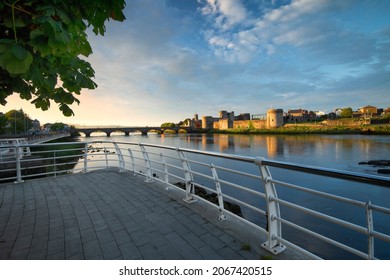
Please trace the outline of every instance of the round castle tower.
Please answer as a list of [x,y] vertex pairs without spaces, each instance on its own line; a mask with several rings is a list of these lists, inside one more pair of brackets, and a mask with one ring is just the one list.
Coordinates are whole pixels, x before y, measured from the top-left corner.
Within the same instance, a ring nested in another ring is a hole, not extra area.
[[278,127],[283,126],[284,122],[283,121],[283,110],[281,109],[269,109],[267,112],[267,122],[266,124],[267,128],[274,128]]

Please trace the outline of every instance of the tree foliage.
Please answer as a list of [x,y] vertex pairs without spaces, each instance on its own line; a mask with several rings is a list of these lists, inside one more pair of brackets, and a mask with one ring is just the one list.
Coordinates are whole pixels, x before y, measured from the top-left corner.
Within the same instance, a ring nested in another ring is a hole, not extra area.
[[162,128],[166,128],[175,127],[176,125],[172,122],[168,122],[161,124],[160,128],[161,127]]
[[1,0],[0,5],[0,104],[5,105],[7,97],[17,92],[22,99],[31,100],[35,107],[44,110],[49,109],[52,100],[58,104],[60,109],[65,116],[70,116],[74,114],[69,105],[80,102],[75,96],[80,95],[82,89],[94,89],[98,86],[92,79],[94,75],[94,71],[90,64],[84,60],[80,56],[88,57],[92,52],[87,36],[86,30],[90,26],[96,35],[104,35],[106,21],[110,19],[121,21],[125,19],[123,12],[125,0],[101,0],[97,1],[81,0]]
[[19,110],[11,110],[4,114],[2,118],[6,120],[0,122],[0,132],[3,133],[15,134],[22,133],[26,133],[32,126],[32,119],[21,109]]
[[353,116],[353,112],[352,108],[348,107],[349,108],[343,108],[340,115],[341,118],[349,118]]

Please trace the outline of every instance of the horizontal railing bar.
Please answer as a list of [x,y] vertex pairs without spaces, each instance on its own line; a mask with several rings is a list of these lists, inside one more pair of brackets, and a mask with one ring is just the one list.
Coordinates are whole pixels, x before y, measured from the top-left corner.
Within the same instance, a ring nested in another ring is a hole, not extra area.
[[198,187],[201,188],[206,189],[204,190],[211,192],[209,193],[217,194],[216,190],[212,189],[209,187],[195,183],[193,183],[193,185]]
[[330,222],[352,229],[363,234],[367,234],[367,229],[365,228],[352,223],[347,222],[343,220],[312,210],[289,202],[278,198],[272,198],[272,200],[277,202],[281,204],[297,210],[299,210],[307,214],[309,214]]
[[171,167],[176,169],[179,170],[183,171],[183,167],[181,166],[173,165],[169,163],[166,163],[167,167]]
[[196,176],[202,177],[208,179],[212,181],[214,181],[214,178],[212,176],[208,175],[195,171],[191,171],[191,173],[194,175],[198,175]]
[[277,180],[273,179],[269,179],[269,181],[279,185],[291,188],[302,191],[308,193],[314,194],[319,196],[327,198],[346,203],[356,206],[365,208],[366,203],[359,201],[347,198],[342,197],[335,195],[327,193],[312,189],[307,188],[292,184]]
[[390,209],[388,208],[387,208],[380,206],[372,204],[368,205],[369,208],[378,212],[381,212],[386,214],[390,214]]
[[210,164],[209,163],[205,163],[197,161],[190,159],[187,158],[187,161],[190,163],[197,165],[206,167],[210,167]]
[[372,184],[385,187],[390,187],[390,179],[383,177],[366,174],[363,175],[358,173],[346,171],[342,171],[328,168],[324,168],[316,167],[295,163],[294,164],[277,161],[272,161],[264,159],[260,162],[265,165],[290,170],[308,173],[317,175],[326,176],[334,178],[342,179],[368,184]]
[[219,182],[224,184],[246,192],[253,194],[260,197],[264,199],[266,198],[266,196],[265,194],[254,190],[243,186],[220,179]]
[[240,171],[227,168],[226,168],[219,166],[214,165],[215,168],[219,170],[225,171],[240,175],[255,179],[262,180],[263,178],[259,175],[252,174],[245,172]]
[[376,231],[372,231],[370,235],[374,237],[383,240],[381,241],[389,242],[390,244],[390,236],[386,234]]
[[229,199],[227,200],[231,200],[233,202],[246,207],[263,215],[265,215],[267,214],[266,211],[263,210],[247,203],[232,197],[224,194],[223,197]]
[[164,149],[180,151],[189,153],[193,153],[202,155],[206,155],[216,157],[230,159],[234,159],[239,161],[250,162],[254,163],[254,159],[255,158],[236,155],[226,154],[208,151],[196,150],[185,148],[180,148],[168,146],[158,145],[154,144],[143,143],[139,144],[142,145],[146,147],[154,147]]
[[185,181],[185,178],[179,176],[171,173],[168,175],[174,178],[178,179],[182,181]]
[[366,259],[368,258],[368,255],[356,249],[329,238],[310,230],[302,227],[289,221],[282,218],[275,217],[276,220],[278,220],[287,225],[298,230],[314,237],[337,247],[358,256],[363,258]]
[[289,247],[302,254],[306,256],[315,260],[323,260],[320,257],[302,248],[287,240],[278,236],[274,235],[273,238],[273,239],[283,243],[286,247]]

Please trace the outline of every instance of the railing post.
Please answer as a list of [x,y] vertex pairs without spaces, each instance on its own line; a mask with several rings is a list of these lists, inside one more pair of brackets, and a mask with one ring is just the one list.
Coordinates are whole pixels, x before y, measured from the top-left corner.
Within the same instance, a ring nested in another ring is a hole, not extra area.
[[374,238],[372,235],[373,229],[374,231],[373,218],[371,206],[371,201],[368,201],[365,206],[366,217],[367,223],[367,228],[368,248],[368,259],[370,259],[370,260],[374,259]]
[[53,160],[54,172],[54,176],[55,178],[57,174],[56,161],[56,151],[54,151],[53,154]]
[[109,152],[106,148],[105,146],[103,149],[103,151],[105,156],[106,168],[107,170],[108,168],[108,152]]
[[23,152],[21,148],[20,148],[18,144],[16,145],[15,146],[15,151],[16,169],[16,178],[17,176],[15,183],[21,183],[23,182],[22,178],[21,169],[21,160]]
[[84,147],[84,167],[82,171],[83,173],[87,173],[88,171],[88,142],[85,142]]
[[282,237],[282,231],[281,222],[274,218],[280,218],[281,216],[279,205],[273,198],[277,198],[277,194],[276,189],[274,183],[270,181],[272,177],[268,167],[261,162],[265,159],[263,158],[256,158],[255,163],[259,166],[263,181],[265,189],[266,200],[267,208],[268,236],[268,240],[262,244],[265,249],[276,255],[284,251],[287,248],[274,237]]
[[136,176],[135,167],[135,163],[133,154],[130,148],[128,148],[128,151],[131,159],[132,165],[132,167],[133,175]]
[[113,144],[115,148],[116,152],[118,156],[119,164],[119,172],[121,173],[126,172],[125,165],[125,163],[123,155],[121,150],[116,142],[113,142]]
[[169,179],[168,166],[167,166],[165,158],[161,152],[160,154],[161,160],[164,171],[164,181],[167,186],[167,190],[169,187],[168,188],[169,183]]
[[152,172],[152,168],[148,153],[145,148],[142,144],[139,144],[141,151],[142,152],[145,163],[146,171],[146,177],[145,182],[149,183],[154,181],[153,179]]
[[190,203],[195,202],[196,200],[194,196],[195,191],[194,189],[193,180],[194,182],[193,177],[191,169],[186,157],[185,156],[183,152],[177,148],[177,151],[179,155],[180,159],[182,163],[185,179],[186,189],[186,197],[184,200],[185,202]]
[[224,202],[221,187],[219,179],[215,166],[212,164],[211,163],[210,167],[216,187],[217,194],[219,207],[219,213],[220,211],[219,218],[217,218],[221,221],[226,219],[225,211],[224,206]]

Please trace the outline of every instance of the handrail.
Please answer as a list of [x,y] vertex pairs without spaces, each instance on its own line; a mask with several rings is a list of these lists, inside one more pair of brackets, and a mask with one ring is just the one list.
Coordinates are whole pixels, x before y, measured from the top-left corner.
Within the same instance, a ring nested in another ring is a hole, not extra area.
[[348,180],[357,182],[361,183],[370,184],[387,187],[390,187],[390,180],[387,178],[373,175],[356,173],[354,172],[342,171],[328,168],[314,167],[306,165],[293,163],[289,163],[271,160],[264,159],[263,164],[274,167],[295,171],[303,172],[312,174],[325,176],[335,178]]
[[[292,163],[283,162],[267,159],[174,147],[147,143],[103,141],[91,141],[89,142],[79,142],[61,143],[61,147],[53,147],[59,143],[29,144],[22,144],[0,147],[4,149],[10,148],[21,152],[25,147],[31,149],[31,157],[22,157],[18,151],[14,157],[0,163],[0,182],[14,180],[18,183],[37,176],[59,175],[77,171],[88,172],[92,170],[116,167],[121,172],[131,171],[135,175],[143,175],[146,182],[159,181],[171,187],[175,186],[175,180],[184,183],[185,201],[192,203],[204,198],[196,193],[196,189],[200,188],[216,197],[216,204],[209,202],[210,206],[219,208],[219,220],[225,219],[230,210],[225,207],[226,200],[237,204],[254,213],[256,221],[229,213],[267,233],[267,240],[261,245],[274,254],[279,254],[287,248],[304,253],[310,258],[321,258],[284,237],[281,232],[291,228],[362,258],[376,259],[373,240],[377,239],[390,244],[390,233],[378,231],[378,226],[374,226],[373,212],[390,216],[390,208],[373,204],[369,201],[362,201],[314,189],[283,180],[273,178],[270,167],[285,170],[340,179],[375,186],[390,187],[390,179],[385,177],[369,175]],[[366,236],[367,240],[367,251],[362,251],[298,224],[288,218],[279,207],[286,207],[309,215],[314,218],[338,225]],[[305,193],[362,209],[365,214],[366,225],[354,223],[284,199],[278,196],[283,187],[295,192]],[[255,167],[256,173],[246,170],[239,170],[216,164],[216,158],[240,163],[244,162]],[[221,177],[225,172],[236,178],[247,178],[234,183]],[[266,206],[260,206],[239,198],[238,196],[255,199]],[[262,228],[256,220],[266,220],[266,225]],[[246,186],[240,181],[254,182],[254,186]],[[193,159],[190,155],[201,155],[201,159]],[[35,173],[27,172],[36,169]]]

